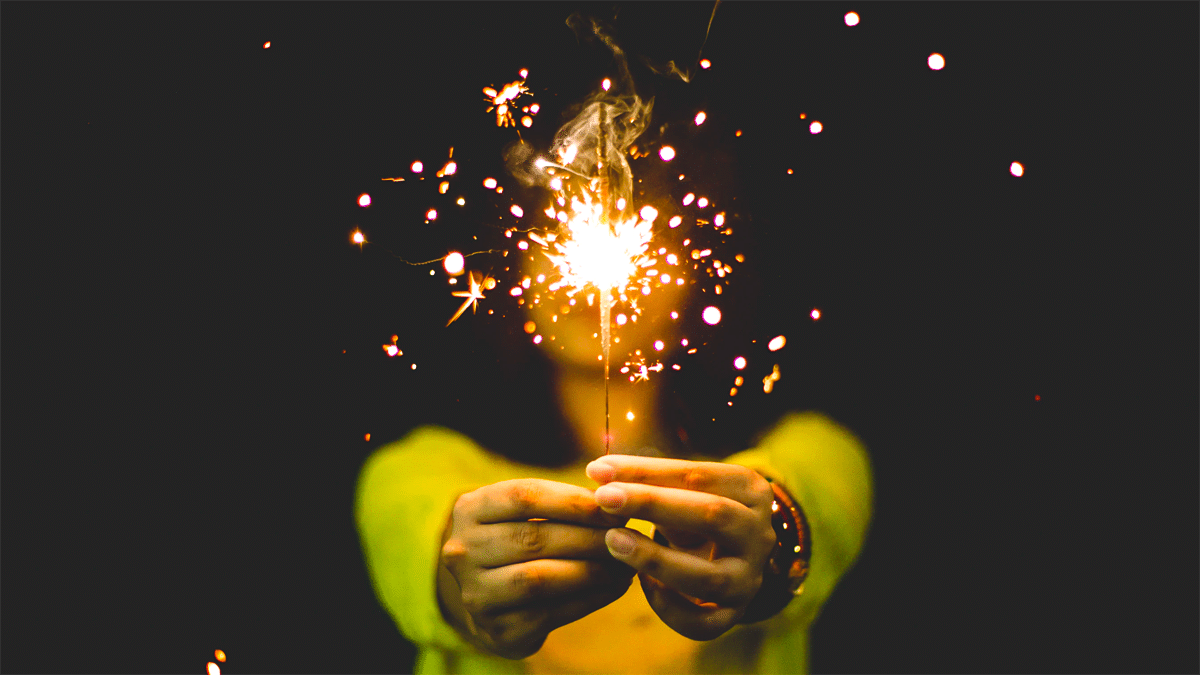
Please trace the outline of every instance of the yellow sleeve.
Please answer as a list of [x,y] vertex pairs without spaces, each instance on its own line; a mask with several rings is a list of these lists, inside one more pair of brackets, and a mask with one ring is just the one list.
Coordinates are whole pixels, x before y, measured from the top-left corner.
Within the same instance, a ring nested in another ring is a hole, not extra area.
[[825,416],[815,413],[792,413],[784,417],[754,448],[730,457],[726,461],[751,468],[781,483],[800,505],[809,523],[812,546],[809,574],[805,582],[802,595],[789,604],[776,624],[798,624],[805,628],[814,620],[839,579],[852,565],[860,552],[871,519],[873,496],[871,468],[865,448],[854,435]]
[[376,595],[408,640],[422,647],[433,647],[454,651],[475,651],[443,617],[437,602],[436,574],[443,531],[456,497],[466,492],[506,478],[510,463],[485,452],[465,436],[445,428],[423,427],[394,443],[379,449],[369,458],[360,473],[356,493],[355,516],[364,556]]

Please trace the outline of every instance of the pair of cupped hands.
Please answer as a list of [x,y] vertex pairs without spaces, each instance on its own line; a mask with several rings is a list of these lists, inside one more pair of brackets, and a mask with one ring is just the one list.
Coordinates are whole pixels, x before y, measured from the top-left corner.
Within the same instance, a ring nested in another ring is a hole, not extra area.
[[[670,628],[693,640],[708,640],[723,634],[738,622],[760,587],[764,566],[777,540],[771,522],[774,495],[769,483],[755,471],[738,465],[608,454],[588,464],[586,474],[601,486],[594,490],[542,479],[517,479],[491,484],[460,496],[455,503],[441,553],[441,565],[455,579],[460,628],[477,644],[504,658],[523,658],[538,651],[551,631],[579,619],[615,601],[628,590],[636,573],[652,609]],[[632,517],[651,522],[670,544],[666,547],[624,525]]]

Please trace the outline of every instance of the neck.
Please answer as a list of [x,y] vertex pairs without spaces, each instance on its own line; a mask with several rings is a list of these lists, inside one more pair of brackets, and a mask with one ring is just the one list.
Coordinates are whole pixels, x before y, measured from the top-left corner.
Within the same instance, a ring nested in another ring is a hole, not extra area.
[[[609,452],[613,454],[643,454],[642,449],[657,446],[657,422],[655,390],[651,382],[630,383],[627,376],[614,367],[609,384],[610,436]],[[603,367],[585,368],[561,366],[556,374],[556,389],[566,417],[576,436],[583,445],[582,453],[589,460],[605,454],[605,387]],[[628,411],[633,413],[634,420],[627,419]]]

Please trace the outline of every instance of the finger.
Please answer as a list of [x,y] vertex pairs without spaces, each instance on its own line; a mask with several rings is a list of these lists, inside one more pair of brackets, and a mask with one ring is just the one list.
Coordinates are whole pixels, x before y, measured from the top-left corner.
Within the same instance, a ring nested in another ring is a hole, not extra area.
[[642,573],[639,577],[645,595],[651,607],[664,623],[687,638],[700,641],[711,640],[721,635],[731,628],[739,617],[739,610],[732,607],[723,607],[713,603],[696,603],[648,574]]
[[768,502],[774,497],[767,480],[753,470],[737,465],[713,462],[699,462],[675,459],[624,455],[607,455],[592,462],[586,468],[587,476],[600,483],[621,482],[638,483],[689,490],[721,495],[752,507]]
[[556,601],[539,603],[533,606],[504,613],[489,622],[488,632],[498,646],[505,645],[498,650],[504,656],[514,659],[524,658],[539,650],[550,631],[578,620],[620,598],[631,587],[632,577],[622,583],[580,593]]
[[751,573],[743,559],[732,557],[708,560],[660,545],[644,535],[626,528],[614,528],[607,533],[606,540],[613,557],[637,570],[640,575],[650,575],[675,590],[693,597],[727,606],[742,606],[749,601],[757,590],[758,577]]
[[463,604],[470,612],[496,614],[505,610],[589,591],[619,582],[624,582],[633,575],[620,575],[613,564],[594,561],[540,559],[481,571],[477,577],[477,584],[470,591],[463,589]]
[[539,518],[602,527],[614,526],[614,519],[596,506],[592,490],[580,487],[542,479],[514,479],[489,485],[467,494],[460,498],[473,508],[477,522],[485,524],[512,521],[523,521],[533,518]]
[[722,496],[682,489],[651,486],[634,483],[610,483],[598,488],[595,493],[595,500],[605,511],[626,517],[643,519],[664,527],[683,530],[708,536],[735,555],[742,553],[751,542],[747,540],[749,534],[761,530],[757,514],[744,504]]
[[546,521],[518,521],[492,524],[472,530],[473,535],[467,544],[478,553],[478,564],[489,568],[546,558],[611,560],[604,539],[606,529]]

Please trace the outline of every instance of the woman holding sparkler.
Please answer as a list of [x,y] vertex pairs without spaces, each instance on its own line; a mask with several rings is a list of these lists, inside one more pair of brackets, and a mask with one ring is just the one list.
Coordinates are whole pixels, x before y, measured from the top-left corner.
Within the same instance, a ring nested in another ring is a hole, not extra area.
[[[406,636],[418,646],[418,673],[549,672],[806,672],[808,628],[837,581],[858,555],[871,514],[871,480],[865,451],[850,433],[819,414],[787,415],[752,448],[719,462],[701,462],[657,456],[605,455],[602,384],[595,328],[599,307],[580,307],[555,319],[554,380],[561,411],[582,447],[578,461],[560,470],[517,463],[489,452],[467,437],[444,428],[426,427],[377,452],[360,475],[357,516],[365,553],[378,596]],[[611,436],[614,452],[683,454],[677,422],[658,405],[660,378],[612,388],[612,409],[638,412],[635,421]],[[617,338],[629,343],[673,329],[649,315],[620,327]],[[555,310],[545,303],[530,306],[530,320],[548,325]],[[656,299],[675,303],[684,287],[669,286]]]
[[[418,646],[416,673],[778,673],[807,671],[807,630],[838,580],[858,555],[871,514],[872,487],[866,452],[851,434],[820,415],[786,415],[752,447],[718,462],[685,460],[702,432],[657,403],[671,393],[643,359],[629,385],[608,389],[609,347],[654,343],[655,355],[680,342],[679,323],[646,307],[676,308],[696,282],[656,271],[649,244],[657,211],[648,205],[634,212],[633,180],[625,154],[649,123],[651,101],[641,100],[634,90],[621,52],[595,21],[590,27],[612,49],[621,77],[608,82],[556,136],[550,159],[539,158],[522,169],[557,193],[546,213],[563,227],[531,238],[545,255],[520,254],[523,274],[551,284],[524,304],[534,325],[554,327],[545,350],[552,357],[555,402],[575,442],[560,469],[518,463],[489,452],[467,436],[439,427],[423,427],[373,455],[360,476],[355,514],[376,593],[406,636]],[[627,411],[618,432],[610,432],[608,409]],[[667,260],[667,235],[661,232],[654,249]]]

